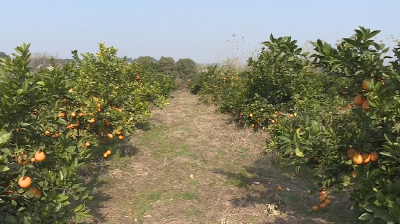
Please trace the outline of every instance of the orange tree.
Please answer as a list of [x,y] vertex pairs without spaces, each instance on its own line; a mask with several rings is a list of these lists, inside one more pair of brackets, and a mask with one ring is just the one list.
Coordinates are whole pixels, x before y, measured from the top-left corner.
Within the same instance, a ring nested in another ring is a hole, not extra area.
[[[268,48],[263,48],[257,59],[249,59],[249,68],[244,72],[237,74],[238,82],[228,76],[229,72],[216,69],[202,75],[199,82],[193,85],[200,94],[202,99],[210,101],[219,105],[219,110],[235,112],[238,121],[256,127],[267,127],[273,134],[270,147],[278,145],[283,155],[291,156],[295,165],[307,164],[317,168],[319,177],[323,180],[323,186],[352,187],[354,203],[352,208],[360,213],[360,219],[375,223],[384,222],[399,222],[399,202],[397,198],[400,191],[398,178],[399,122],[399,87],[399,46],[393,49],[394,56],[389,64],[384,61],[391,58],[383,56],[389,49],[371,39],[380,32],[361,27],[352,38],[346,38],[335,48],[319,40],[313,44],[317,53],[310,57],[315,59],[313,63],[305,60],[303,52],[290,37],[275,38],[271,35],[270,40],[263,43]],[[317,72],[322,68],[324,72]]]
[[[323,107],[327,107],[338,106],[343,104],[336,89],[341,85],[345,88],[343,79],[339,81],[326,75],[325,73],[314,73],[310,71],[309,64],[305,57],[308,54],[303,54],[301,58],[296,56],[303,50],[296,45],[296,41],[292,41],[290,37],[285,37],[275,38],[271,35],[270,40],[263,43],[265,46],[257,58],[248,60],[248,69],[239,73],[227,70],[214,68],[205,73],[198,75],[192,83],[193,90],[201,93],[201,99],[211,101],[217,103],[221,112],[234,112],[238,122],[257,128],[270,129],[277,133],[279,133],[285,130],[290,130],[295,116],[303,111],[319,115]],[[330,98],[330,102],[320,105],[320,102],[325,102],[325,98]]]
[[317,66],[323,67],[326,73],[332,76],[342,76],[351,80],[348,84],[349,91],[354,99],[351,112],[345,113],[333,113],[331,118],[312,117],[313,123],[306,120],[295,129],[280,136],[280,149],[289,152],[295,152],[295,159],[297,163],[305,163],[316,166],[320,169],[319,175],[324,181],[324,186],[352,187],[353,191],[352,196],[354,203],[351,208],[358,212],[360,220],[365,220],[371,223],[395,223],[400,222],[400,203],[398,199],[400,195],[399,165],[400,121],[400,84],[399,61],[399,46],[393,49],[394,56],[390,63],[386,63],[383,54],[390,50],[382,44],[378,44],[371,39],[381,31],[371,31],[361,27],[352,38],[344,38],[336,49],[319,40],[314,43],[316,53],[313,57]]
[[97,55],[85,54],[81,60],[77,55],[77,51],[73,53],[76,62],[62,68],[55,66],[42,69],[33,75],[28,67],[30,54],[28,45],[24,44],[17,48],[13,58],[7,57],[1,61],[0,86],[0,143],[1,147],[0,162],[0,222],[17,223],[66,223],[72,220],[78,221],[88,216],[88,211],[85,207],[85,201],[91,198],[85,184],[76,173],[91,157],[93,153],[102,152],[104,158],[110,155],[118,142],[131,133],[136,122],[146,121],[150,115],[149,106],[152,102],[160,106],[166,105],[166,98],[162,94],[164,85],[156,82],[139,82],[129,66],[123,60],[116,57],[116,49],[106,47],[100,42],[100,51]]

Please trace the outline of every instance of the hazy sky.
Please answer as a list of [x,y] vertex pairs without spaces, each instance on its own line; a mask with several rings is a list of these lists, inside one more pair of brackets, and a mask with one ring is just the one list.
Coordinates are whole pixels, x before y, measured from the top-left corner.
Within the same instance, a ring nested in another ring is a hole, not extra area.
[[258,0],[157,0],[127,1],[77,0],[62,1],[52,0],[24,0],[0,0],[0,50],[8,54],[13,52],[13,48],[23,42],[31,43],[31,51],[38,52],[58,53],[60,58],[71,58],[70,52],[76,49],[80,52],[98,52],[98,42],[105,42],[106,46],[113,46],[119,49],[119,55],[135,58],[139,56],[151,56],[158,59],[162,56],[169,56],[177,60],[181,58],[190,58],[199,63],[213,63],[232,55],[231,46],[228,40],[233,41],[232,34],[236,33],[235,54],[247,56],[256,49],[260,49],[260,43],[268,39],[271,32],[275,37],[288,35],[297,40],[301,47],[306,40],[323,39],[331,43],[342,37],[349,37],[358,26],[382,30],[378,38],[388,44],[393,43],[386,39],[392,35],[400,40],[400,0],[324,0],[280,0],[276,1]]

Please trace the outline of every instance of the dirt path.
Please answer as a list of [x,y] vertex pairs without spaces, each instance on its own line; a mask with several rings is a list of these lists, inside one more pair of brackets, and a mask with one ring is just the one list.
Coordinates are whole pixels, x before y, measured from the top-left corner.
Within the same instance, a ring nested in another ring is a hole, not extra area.
[[[186,92],[179,91],[174,93],[169,106],[161,110],[155,110],[151,125],[147,126],[135,133],[130,144],[121,149],[120,155],[114,155],[108,162],[108,166],[99,170],[101,174],[94,180],[94,198],[89,205],[95,218],[92,223],[218,223],[224,224],[237,223],[351,223],[341,218],[346,217],[348,204],[343,204],[340,194],[335,196],[334,203],[326,211],[309,213],[310,208],[317,203],[317,197],[305,193],[312,183],[301,176],[294,176],[292,169],[279,168],[277,156],[263,156],[263,147],[268,136],[265,132],[253,133],[249,130],[240,130],[231,122],[229,115],[214,113],[215,108],[200,104],[196,97]],[[281,185],[285,190],[281,192],[276,191],[276,185]]]

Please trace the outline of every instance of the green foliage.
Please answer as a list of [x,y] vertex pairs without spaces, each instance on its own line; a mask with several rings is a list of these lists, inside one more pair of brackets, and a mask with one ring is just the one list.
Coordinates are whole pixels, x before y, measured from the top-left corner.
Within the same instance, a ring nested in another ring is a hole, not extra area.
[[[91,198],[83,180],[77,175],[78,170],[91,160],[95,160],[107,150],[114,150],[118,141],[131,134],[135,123],[146,121],[151,115],[149,109],[151,103],[161,107],[165,105],[172,81],[165,76],[159,75],[152,77],[152,73],[145,74],[143,80],[131,75],[139,72],[147,73],[141,68],[127,65],[124,60],[116,56],[117,50],[112,47],[108,48],[99,43],[100,51],[95,55],[89,53],[78,56],[77,50],[73,52],[74,62],[62,68],[56,66],[53,59],[51,62],[52,68],[43,68],[33,74],[28,66],[30,56],[29,45],[24,44],[17,48],[13,58],[7,57],[1,60],[0,85],[0,223],[67,223],[73,220],[78,222],[89,216],[84,203]],[[29,177],[32,184],[20,185],[19,180],[23,177]],[[44,152],[47,157],[42,162],[35,155],[39,152]]]
[[196,73],[196,64],[192,59],[186,58],[184,59],[179,59],[175,64],[176,69],[178,77],[184,80],[187,80],[192,78]]
[[[296,166],[306,165],[314,169],[325,187],[351,187],[354,204],[350,207],[359,214],[359,219],[374,223],[400,223],[400,180],[399,176],[400,158],[400,80],[399,45],[392,49],[395,57],[382,56],[391,49],[371,39],[381,32],[359,27],[352,38],[344,38],[336,48],[320,40],[313,42],[315,54],[311,55],[311,62],[306,58],[307,54],[302,51],[290,37],[274,38],[271,33],[270,40],[262,43],[268,48],[263,48],[258,58],[248,60],[249,67],[246,71],[238,73],[227,70],[212,69],[192,80],[191,89],[193,94],[201,93],[200,99],[209,103],[214,103],[219,106],[219,111],[234,113],[238,122],[252,127],[256,130],[260,128],[270,130],[273,135],[268,147],[277,147],[282,156],[290,157]],[[369,110],[354,104],[353,98],[361,94],[369,105]],[[347,152],[350,148],[356,150],[356,155],[364,155],[361,165]],[[367,161],[375,151],[379,156],[378,161]],[[390,63],[385,63],[384,59],[390,59]],[[369,81],[362,86],[365,79]],[[316,72],[322,68],[323,72]],[[352,170],[356,175],[351,175]]]
[[178,72],[177,72],[174,59],[170,57],[166,57],[162,56],[159,61],[159,72],[166,75],[170,77],[176,77],[178,76]]
[[141,65],[144,69],[148,71],[155,72],[159,70],[159,66],[158,61],[153,58],[154,57],[146,56],[141,56],[135,60],[135,63],[137,63]]

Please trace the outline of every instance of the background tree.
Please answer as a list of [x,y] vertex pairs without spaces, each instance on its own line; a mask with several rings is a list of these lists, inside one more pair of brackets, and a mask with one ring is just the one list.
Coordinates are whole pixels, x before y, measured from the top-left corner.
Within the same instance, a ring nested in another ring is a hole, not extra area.
[[6,54],[4,52],[0,52],[0,58],[5,58]]
[[135,60],[135,62],[142,65],[144,69],[148,71],[157,72],[159,69],[158,61],[152,57],[148,56],[141,56]]
[[179,77],[185,80],[191,79],[196,73],[196,64],[192,59],[186,58],[184,59],[179,59],[176,63],[176,68]]
[[171,57],[166,57],[162,56],[159,61],[159,72],[160,72],[164,74],[169,76],[170,77],[176,78],[178,74],[177,70],[176,69],[176,65],[174,59]]

